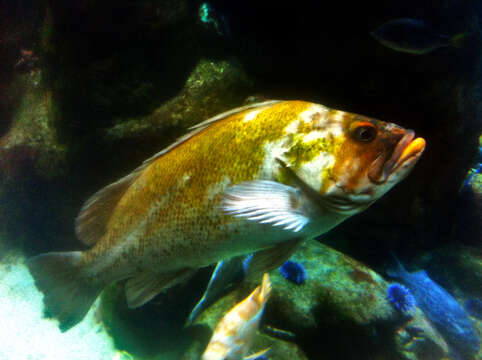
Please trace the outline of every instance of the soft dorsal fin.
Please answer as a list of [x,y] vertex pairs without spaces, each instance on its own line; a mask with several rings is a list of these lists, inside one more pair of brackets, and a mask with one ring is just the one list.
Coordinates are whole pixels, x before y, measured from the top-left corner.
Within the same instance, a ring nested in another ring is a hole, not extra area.
[[191,127],[190,132],[178,139],[173,143],[145,161],[130,174],[107,186],[96,193],[85,202],[76,220],[76,232],[79,239],[87,245],[91,246],[95,244],[105,233],[107,225],[113,210],[127,189],[138,177],[146,167],[162,156],[202,131],[211,124],[226,118],[234,114],[250,109],[264,107],[280,102],[279,100],[272,100],[263,102],[252,104],[236,108],[220,114]]
[[107,224],[114,208],[127,189],[135,180],[141,172],[140,167],[132,173],[105,187],[96,193],[87,200],[82,207],[79,214],[76,219],[75,224],[76,233],[79,239],[85,244],[91,246],[95,244],[105,233]]

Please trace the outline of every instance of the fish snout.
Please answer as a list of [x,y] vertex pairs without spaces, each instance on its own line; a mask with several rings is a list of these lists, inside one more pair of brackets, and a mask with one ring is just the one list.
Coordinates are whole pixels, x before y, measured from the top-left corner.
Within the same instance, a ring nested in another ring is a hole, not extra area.
[[391,155],[388,159],[381,154],[372,164],[368,172],[368,176],[371,181],[376,184],[384,184],[390,176],[395,173],[401,171],[408,173],[408,172],[415,164],[423,152],[425,148],[426,143],[424,139],[420,137],[415,138],[415,132],[409,129],[405,130],[397,126],[390,129],[394,134],[400,138]]

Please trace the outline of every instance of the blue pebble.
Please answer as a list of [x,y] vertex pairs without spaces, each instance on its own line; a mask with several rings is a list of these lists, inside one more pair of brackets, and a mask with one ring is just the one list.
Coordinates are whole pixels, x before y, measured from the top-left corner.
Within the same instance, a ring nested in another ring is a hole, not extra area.
[[395,308],[403,313],[407,314],[414,310],[416,303],[414,296],[411,293],[409,289],[402,285],[398,283],[390,284],[387,290],[387,299]]
[[288,260],[280,267],[280,271],[283,277],[290,281],[299,285],[305,283],[307,276],[306,271],[302,265],[298,263]]

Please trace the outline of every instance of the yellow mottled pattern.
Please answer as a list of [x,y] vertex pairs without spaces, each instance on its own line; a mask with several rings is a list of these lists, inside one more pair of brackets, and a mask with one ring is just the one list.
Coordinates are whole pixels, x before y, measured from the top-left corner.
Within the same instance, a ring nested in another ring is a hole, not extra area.
[[[155,160],[144,169],[138,178],[126,192],[114,210],[107,227],[107,233],[89,253],[95,257],[108,251],[143,223],[142,235],[123,248],[122,255],[126,258],[153,257],[149,262],[182,261],[191,255],[200,254],[214,243],[222,243],[227,237],[223,225],[234,219],[222,214],[218,207],[222,191],[226,186],[228,181],[232,184],[252,180],[258,177],[265,155],[263,148],[266,143],[281,138],[284,134],[284,128],[312,104],[299,101],[291,101],[278,103],[260,110],[255,119],[243,123],[244,116],[251,111],[258,111],[259,109],[245,111],[213,123],[204,130]],[[219,188],[213,193],[209,194],[212,188]],[[173,268],[183,264],[172,264]]]

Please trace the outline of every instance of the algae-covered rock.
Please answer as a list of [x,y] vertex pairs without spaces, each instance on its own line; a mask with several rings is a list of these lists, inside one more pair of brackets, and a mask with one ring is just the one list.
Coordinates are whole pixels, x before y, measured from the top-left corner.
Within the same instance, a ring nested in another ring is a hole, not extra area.
[[55,104],[52,98],[52,92],[41,85],[41,71],[34,72],[18,75],[11,88],[18,88],[19,98],[13,113],[9,129],[0,139],[0,182],[11,180],[15,181],[18,177],[24,175],[26,171],[30,176],[34,174],[47,179],[57,176],[62,169],[66,159],[66,147],[58,141],[54,120],[56,111]]
[[163,103],[150,114],[142,117],[125,119],[117,119],[117,123],[106,131],[107,140],[124,140],[134,138],[151,138],[153,134],[164,135],[169,131],[176,133],[187,128],[204,119],[230,108],[239,106],[241,102],[248,94],[253,84],[238,62],[234,59],[228,60],[213,61],[202,59],[193,70],[187,79],[184,86],[176,96]]
[[65,184],[59,184],[57,180],[68,175],[68,158],[69,148],[59,140],[56,124],[58,112],[58,105],[50,88],[43,83],[41,71],[37,69],[24,73],[16,74],[8,89],[18,95],[8,119],[9,123],[8,129],[0,135],[0,225],[7,233],[6,240],[16,247],[33,248],[45,239],[44,234],[48,238],[52,238],[60,223],[69,224],[60,218],[69,212],[65,210],[69,203],[66,199],[70,196],[65,190]]
[[[278,270],[272,272],[270,276],[273,286],[273,291],[264,313],[261,330],[273,337],[286,340],[297,345],[302,352],[310,359],[318,358],[321,347],[328,358],[358,359],[363,358],[388,359],[440,359],[449,352],[446,343],[428,321],[419,309],[410,317],[405,317],[392,307],[386,298],[387,282],[379,275],[364,265],[345,255],[315,241],[307,241],[290,259],[300,264],[306,269],[307,279],[302,285],[295,284],[284,278]],[[257,281],[246,281],[237,289],[216,302],[201,315],[196,324],[212,330],[221,317],[236,303],[244,297],[257,285]]]
[[397,327],[394,336],[396,353],[401,359],[412,360],[435,360],[446,359],[449,353],[449,349],[446,342],[430,323],[421,310],[417,308],[415,312],[410,319],[405,319],[401,325]]

